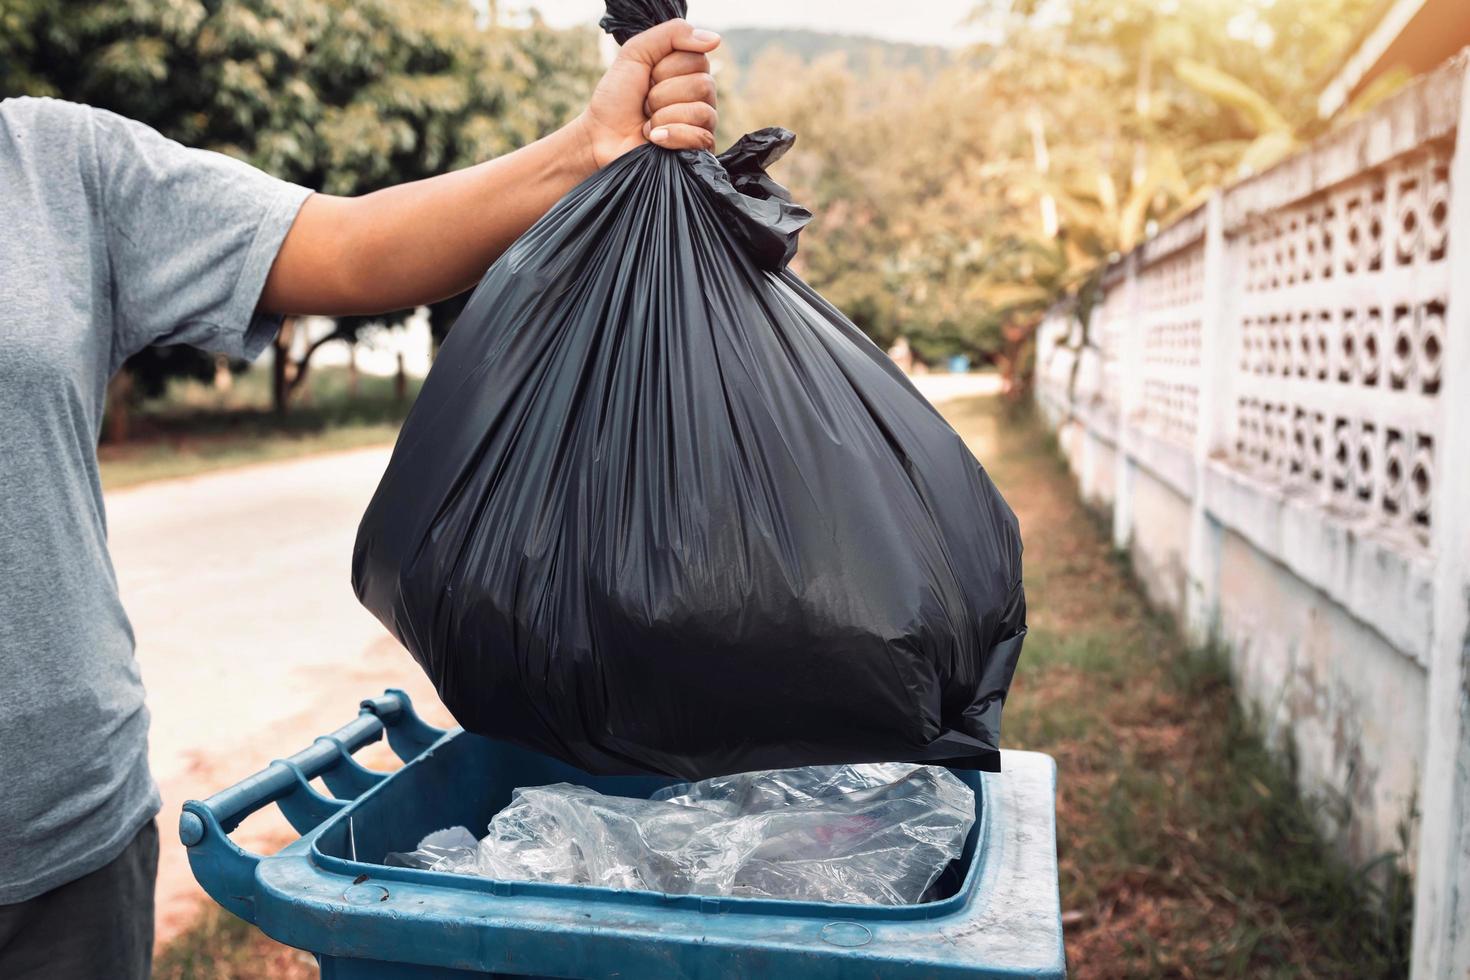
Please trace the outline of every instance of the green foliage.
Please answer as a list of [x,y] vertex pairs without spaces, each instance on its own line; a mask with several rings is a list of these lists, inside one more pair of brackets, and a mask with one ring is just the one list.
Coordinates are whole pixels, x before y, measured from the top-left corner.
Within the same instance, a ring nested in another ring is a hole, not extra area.
[[209,381],[214,377],[216,370],[214,358],[187,347],[172,346],[157,348],[149,351],[147,356],[134,358],[130,372],[134,382],[132,393],[138,399],[153,398],[163,394],[171,379],[185,378],[197,381]]
[[[594,86],[600,70],[593,33],[479,23],[469,0],[7,0],[0,8],[0,95],[50,95],[95,105],[146,123],[182,143],[230,153],[282,178],[330,193],[354,195],[429,176],[504,153],[550,132],[573,114]],[[175,373],[202,375],[212,370],[212,361],[194,353],[148,351],[130,365],[152,388]],[[365,320],[342,323],[340,335],[350,338]],[[441,330],[448,316],[432,318]]]
[[149,124],[183,143],[226,151],[276,175],[332,193],[358,194],[482,160],[542,136],[566,120],[595,82],[599,68],[591,33],[481,25],[467,0],[131,0],[127,2],[20,0],[5,15],[25,38],[0,69],[0,94],[52,94],[106,108]]
[[122,444],[102,446],[99,455],[103,487],[109,491],[158,479],[168,479],[253,463],[372,445],[391,444],[418,391],[419,382],[410,379],[400,397],[395,379],[364,374],[353,381],[345,368],[329,367],[313,370],[309,395],[301,398],[289,416],[274,413],[268,372],[248,372],[237,377],[230,388],[223,392],[207,381],[175,375],[162,387],[143,399],[131,419],[133,438]]
[[742,70],[739,100],[725,112],[733,130],[778,122],[798,132],[799,145],[777,171],[818,215],[803,241],[799,270],[881,344],[906,334],[915,350],[930,357],[961,350],[1019,373],[1026,368],[1028,335],[1051,302],[1084,284],[1099,266],[1142,241],[1152,229],[1203,201],[1211,188],[1276,162],[1317,131],[1314,82],[1373,1],[1363,0],[992,0],[974,15],[994,42],[947,60],[914,66],[849,53],[803,58],[775,49]]
[[863,64],[874,58],[884,66],[898,68],[931,68],[949,63],[953,57],[952,50],[936,45],[884,40],[872,37],[802,29],[778,29],[751,27],[721,29],[724,49],[741,71],[750,69],[764,50],[775,47],[789,52],[803,61],[810,61],[838,52],[843,53],[851,64]]

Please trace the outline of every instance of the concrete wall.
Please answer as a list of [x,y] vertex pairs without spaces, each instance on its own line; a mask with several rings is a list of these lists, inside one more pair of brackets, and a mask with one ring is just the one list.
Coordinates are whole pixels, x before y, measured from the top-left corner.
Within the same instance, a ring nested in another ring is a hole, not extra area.
[[1222,536],[1219,574],[1222,639],[1229,648],[1239,692],[1258,709],[1269,742],[1293,754],[1303,782],[1324,797],[1321,813],[1327,830],[1343,842],[1349,853],[1362,857],[1393,846],[1412,809],[1424,758],[1426,673],[1422,665],[1392,647],[1379,634],[1236,534]]
[[1412,833],[1404,864],[1416,874],[1415,975],[1470,978],[1470,428],[1470,147],[1457,139],[1470,110],[1465,54],[1382,106],[1272,170],[1222,191],[1105,271],[1102,295],[1085,324],[1064,307],[1052,312],[1038,334],[1037,400],[1088,502],[1111,513],[1115,543],[1128,551],[1151,599],[1177,613],[1192,641],[1224,640],[1231,651],[1238,690],[1274,744],[1295,754],[1302,791],[1321,802],[1323,826],[1350,859],[1363,862],[1400,847],[1401,825]]
[[1145,469],[1140,468],[1132,478],[1132,504],[1136,514],[1129,550],[1134,570],[1149,597],[1156,605],[1175,610],[1183,609],[1187,588],[1189,534],[1192,508],[1189,500]]

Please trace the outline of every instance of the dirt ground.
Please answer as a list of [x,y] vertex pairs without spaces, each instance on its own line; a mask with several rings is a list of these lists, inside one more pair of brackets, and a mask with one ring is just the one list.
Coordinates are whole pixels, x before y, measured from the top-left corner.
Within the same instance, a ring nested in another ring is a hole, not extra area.
[[1408,885],[1388,864],[1364,870],[1341,865],[1315,833],[1310,804],[1296,797],[1288,771],[1259,742],[1235,703],[1221,652],[1184,649],[1171,622],[1151,611],[1099,518],[1084,509],[1049,437],[1029,412],[1009,410],[993,399],[976,399],[948,405],[946,415],[968,441],[1018,515],[1023,534],[1030,631],[1006,708],[1006,745],[1047,752],[1057,760],[1059,861],[1069,972],[1074,977],[1163,976],[1393,977],[1407,972]]

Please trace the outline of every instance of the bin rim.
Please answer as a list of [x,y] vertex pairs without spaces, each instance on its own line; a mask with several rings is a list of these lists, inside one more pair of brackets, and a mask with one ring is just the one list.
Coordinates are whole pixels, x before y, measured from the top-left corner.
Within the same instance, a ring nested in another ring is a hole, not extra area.
[[[816,980],[842,980],[860,973],[902,980],[1058,980],[1065,976],[1055,834],[1056,762],[1041,753],[1003,751],[1004,773],[959,771],[973,789],[980,787],[974,850],[956,896],[914,906],[868,906],[637,892],[585,886],[501,881],[348,860],[354,817],[371,805],[397,806],[393,787],[413,787],[413,768],[445,752],[475,750],[480,736],[430,727],[417,717],[405,693],[393,690],[364,703],[360,718],[204,801],[186,802],[179,826],[195,876],[212,898],[277,941],[314,953],[329,976],[377,976],[380,968],[454,969],[473,973],[593,977],[616,970],[627,976],[801,976]],[[228,835],[250,813],[275,802],[302,835],[273,856],[261,856],[241,849]],[[390,774],[360,768],[351,753],[384,735],[405,766]],[[324,796],[310,784],[317,775],[336,796]]]
[[[299,843],[308,850],[311,863],[326,872],[353,879],[365,876],[376,882],[396,882],[504,897],[519,896],[535,899],[657,908],[681,908],[712,914],[772,915],[832,919],[893,921],[936,918],[956,913],[972,898],[985,865],[990,836],[991,808],[986,805],[986,781],[978,770],[951,769],[975,795],[976,821],[968,836],[975,839],[960,884],[953,895],[933,901],[902,905],[860,904],[661,892],[648,889],[619,889],[605,886],[527,881],[392,866],[330,853],[322,847],[322,838],[352,819],[359,810],[372,806],[377,793],[386,792],[384,780],[303,836]],[[457,737],[477,737],[454,728],[397,771],[411,778],[410,768],[425,763]]]

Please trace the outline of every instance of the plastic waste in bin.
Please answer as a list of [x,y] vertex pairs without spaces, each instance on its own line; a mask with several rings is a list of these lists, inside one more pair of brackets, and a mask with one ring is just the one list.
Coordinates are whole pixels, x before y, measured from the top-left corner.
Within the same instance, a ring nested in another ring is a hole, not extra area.
[[[728,977],[1043,978],[1064,976],[1054,825],[1055,766],[1049,756],[1005,751],[1003,774],[951,770],[976,793],[977,819],[961,856],[940,880],[937,900],[906,906],[854,905],[681,895],[533,882],[511,882],[380,865],[387,853],[411,849],[426,833],[446,825],[482,826],[509,801],[516,787],[566,782],[624,796],[647,796],[673,781],[654,776],[595,777],[535,752],[457,730],[445,732],[423,723],[401,691],[364,701],[357,720],[206,800],[186,802],[179,827],[195,876],[214,900],[279,941],[316,954],[325,980],[461,980],[473,976],[639,977]],[[274,801],[302,836],[273,856],[252,855],[227,836],[247,816]],[[392,775],[363,768],[351,754],[384,736],[406,765]],[[325,797],[309,784],[318,776],[334,795]]]

